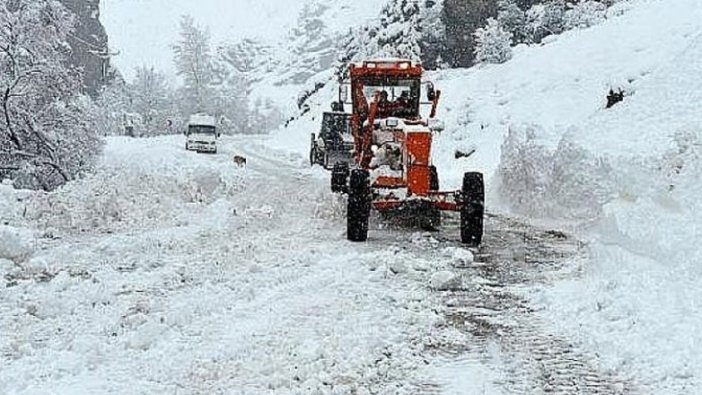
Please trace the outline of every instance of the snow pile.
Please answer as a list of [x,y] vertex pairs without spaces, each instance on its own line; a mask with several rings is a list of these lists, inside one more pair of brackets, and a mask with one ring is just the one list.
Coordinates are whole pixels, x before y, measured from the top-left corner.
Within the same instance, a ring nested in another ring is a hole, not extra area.
[[20,226],[24,222],[23,218],[26,213],[26,202],[34,195],[42,192],[38,192],[27,190],[17,190],[13,188],[11,180],[10,182],[0,183],[0,225],[9,225]]
[[[206,158],[200,158],[194,153],[183,158],[161,155],[157,152],[176,144],[180,137],[163,137],[152,139],[144,139],[138,152],[121,151],[120,147],[129,140],[118,138],[108,148],[117,151],[109,154],[110,161],[102,164],[98,172],[64,187],[54,193],[35,196],[28,204],[27,217],[39,226],[52,232],[56,231],[73,233],[90,231],[111,232],[161,223],[177,223],[185,221],[172,214],[181,212],[190,205],[209,205],[220,199],[226,199],[236,195],[243,187],[242,175],[238,168],[226,161],[213,168],[206,163]],[[218,167],[225,168],[229,171],[221,171]]]
[[699,225],[702,221],[702,205],[699,200],[702,177],[702,160],[700,149],[700,133],[678,135],[679,148],[659,160],[649,159],[646,166],[631,163],[620,179],[628,181],[618,198],[604,206],[603,218],[590,233],[592,262],[585,270],[584,278],[547,288],[537,298],[560,329],[600,355],[610,369],[635,371],[643,386],[657,392],[683,393],[702,386],[702,379],[695,367],[702,365],[702,357],[695,351],[702,340],[699,328],[702,322],[701,306],[702,294],[698,285],[702,275]]
[[25,261],[31,256],[35,249],[35,242],[32,232],[26,229],[17,228],[9,226],[0,225],[0,260],[8,260],[13,262],[19,264]]
[[[183,150],[181,136],[146,139],[109,138],[97,178],[80,180],[46,196],[36,193],[36,206],[44,209],[42,218],[69,236],[40,241],[41,247],[20,266],[0,261],[5,272],[0,281],[0,325],[7,336],[0,336],[0,353],[9,361],[0,371],[0,393],[169,393],[183,388],[190,393],[216,393],[234,390],[270,394],[375,393],[415,394],[435,384],[426,364],[426,348],[466,340],[453,332],[437,310],[438,303],[428,286],[433,271],[449,270],[454,261],[471,261],[472,254],[447,249],[439,257],[423,254],[440,243],[427,234],[400,245],[348,243],[344,234],[344,221],[333,216],[336,209],[343,211],[343,199],[326,213],[319,206],[330,198],[326,174],[269,153],[254,137],[224,138],[220,155],[199,155]],[[248,156],[248,167],[240,169],[231,163],[229,151]],[[192,201],[189,188],[200,190],[204,202]],[[119,221],[107,214],[113,206],[121,216]],[[70,233],[83,229],[91,232],[77,237]],[[155,211],[154,217],[137,218]]]
[[459,290],[463,287],[463,282],[461,276],[451,271],[444,270],[436,272],[432,275],[429,281],[429,288],[439,291],[452,291]]
[[464,248],[454,247],[449,247],[444,249],[444,254],[450,257],[453,266],[457,268],[463,268],[471,266],[475,263],[475,259],[474,254],[470,251]]
[[[661,1],[635,1],[628,12],[590,29],[565,33],[539,48],[516,48],[514,59],[505,64],[466,72],[446,72],[439,77],[454,84],[463,83],[472,96],[462,108],[454,92],[446,90],[448,127],[438,144],[439,161],[450,167],[452,148],[470,139],[479,147],[471,162],[496,176],[487,185],[492,191],[491,206],[526,215],[538,221],[556,220],[578,231],[581,240],[588,242],[592,260],[578,265],[581,277],[547,286],[532,296],[543,310],[543,317],[582,346],[599,356],[612,371],[630,372],[646,392],[681,393],[702,386],[702,378],[693,367],[702,366],[700,355],[692,351],[702,340],[698,329],[702,323],[700,281],[702,206],[699,202],[702,177],[700,113],[698,103],[702,101],[702,3],[686,0],[673,3]],[[625,90],[624,101],[605,110],[605,95],[610,88]]]
[[607,161],[597,157],[573,142],[574,136],[579,130],[571,130],[563,137],[554,152],[538,142],[537,131],[532,127],[520,128],[512,127],[502,147],[501,162],[498,169],[497,185],[500,196],[511,209],[521,214],[534,216],[588,220],[598,218],[602,213],[603,204],[610,200],[614,187],[613,170]]

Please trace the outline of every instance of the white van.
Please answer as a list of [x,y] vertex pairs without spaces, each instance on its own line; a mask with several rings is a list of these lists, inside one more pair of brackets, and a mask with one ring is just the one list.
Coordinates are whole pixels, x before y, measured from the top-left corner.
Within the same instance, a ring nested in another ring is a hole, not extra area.
[[185,134],[187,138],[185,146],[186,150],[191,150],[199,152],[217,153],[217,140],[219,136],[219,133],[216,128],[215,117],[203,114],[194,114],[190,117]]

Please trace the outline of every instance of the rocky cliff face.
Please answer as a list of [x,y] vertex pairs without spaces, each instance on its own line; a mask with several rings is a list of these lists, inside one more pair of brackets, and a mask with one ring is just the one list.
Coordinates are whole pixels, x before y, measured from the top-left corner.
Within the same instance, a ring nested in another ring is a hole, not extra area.
[[99,19],[99,6],[100,0],[59,0],[75,14],[77,18],[74,35],[70,41],[73,52],[70,60],[72,64],[83,69],[83,84],[85,92],[94,97],[112,76],[109,59],[108,38],[105,30]]

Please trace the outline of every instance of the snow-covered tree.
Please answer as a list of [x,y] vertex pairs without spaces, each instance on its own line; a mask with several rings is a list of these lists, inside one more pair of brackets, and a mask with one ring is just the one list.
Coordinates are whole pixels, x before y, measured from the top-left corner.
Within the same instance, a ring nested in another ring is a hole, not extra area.
[[141,66],[136,68],[134,81],[129,85],[129,89],[132,102],[130,111],[140,115],[147,135],[155,135],[169,133],[167,122],[172,116],[173,112],[170,94],[170,88],[168,85],[166,76],[153,67]]
[[252,108],[251,97],[253,93],[254,84],[260,81],[262,75],[271,70],[274,66],[271,54],[271,48],[253,39],[248,38],[235,43],[225,44],[218,47],[217,59],[220,66],[219,70],[221,83],[217,88],[217,97],[216,106],[223,122],[222,126],[226,133],[238,133],[247,134],[268,132],[270,129],[262,130],[257,125],[257,119],[256,109]]
[[587,0],[582,0],[571,7],[565,14],[564,24],[566,29],[583,28],[590,27],[603,22],[606,17],[607,8],[605,4],[599,1]]
[[526,15],[524,11],[517,5],[516,0],[500,0],[498,3],[498,11],[497,20],[500,26],[506,31],[512,34],[513,44],[524,42],[525,37]]
[[183,80],[184,84],[181,89],[182,97],[181,107],[185,113],[206,112],[211,112],[210,100],[212,96],[212,86],[215,82],[216,74],[214,61],[210,45],[210,34],[208,30],[196,25],[194,19],[189,16],[183,16],[180,22],[180,39],[177,44],[173,46],[175,64],[177,73]]
[[526,32],[530,41],[537,43],[547,36],[562,33],[565,28],[565,21],[566,5],[565,0],[550,0],[542,4],[535,5],[528,10],[526,14],[527,21],[526,26]]
[[284,116],[270,99],[263,100],[259,98],[254,103],[249,119],[250,124],[248,129],[245,133],[250,134],[267,133],[275,129],[282,124],[284,120]]
[[512,55],[511,43],[512,39],[512,33],[505,31],[495,19],[491,18],[487,20],[487,25],[483,28],[478,29],[475,33],[475,38],[476,44],[475,49],[476,61],[480,63],[503,63],[511,59]]
[[0,106],[2,114],[0,122],[0,178],[12,178],[17,187],[51,190],[74,178],[82,172],[91,168],[101,146],[94,123],[94,106],[90,100],[80,95],[80,75],[66,66],[70,51],[67,40],[72,31],[74,18],[68,10],[55,0],[13,0],[0,3]]
[[612,169],[607,160],[593,155],[576,143],[574,136],[579,133],[575,128],[564,135],[555,151],[549,150],[537,140],[538,129],[530,126],[524,127],[516,127],[512,126],[501,148],[501,162],[498,169],[500,195],[514,210],[529,215],[564,217],[587,219],[595,218],[601,214],[603,205],[611,199],[614,186],[612,179]]
[[498,170],[500,195],[515,209],[524,213],[532,213],[543,212],[548,199],[548,185],[551,173],[551,153],[536,142],[536,129],[532,127],[510,127],[508,134],[501,148],[501,160]]
[[489,1],[485,0],[443,0],[442,22],[445,26],[445,41],[446,51],[441,57],[453,67],[469,67],[473,65],[475,60],[475,38],[474,34],[477,29],[484,27],[488,18],[497,16],[497,1],[493,0]]
[[445,53],[445,47],[446,29],[441,19],[442,13],[442,2],[427,1],[419,3],[420,11],[419,17],[420,29],[420,38],[421,58],[423,66],[428,69],[434,69],[445,68],[445,63],[442,54]]
[[420,61],[422,57],[422,48],[421,43],[423,36],[422,5],[416,1],[404,0],[393,0],[382,9],[380,19],[375,23],[364,26],[354,32],[352,37],[346,45],[346,54],[341,58],[348,60],[376,58],[403,58]]
[[251,92],[251,85],[248,81],[246,75],[235,70],[228,70],[227,74],[222,77],[222,83],[216,87],[215,93],[212,104],[213,109],[213,113],[221,119],[223,132],[229,134],[250,133],[250,122],[251,112],[249,108],[249,96]]
[[271,54],[271,48],[254,39],[248,38],[234,43],[219,45],[217,52],[217,56],[225,71],[234,73],[238,75],[239,79],[243,79],[248,89],[253,84],[259,81],[263,73],[271,71],[273,66],[274,60]]
[[421,31],[415,28],[419,26],[420,8],[417,2],[406,0],[398,0],[389,4],[381,13],[381,23],[382,29],[379,30],[377,39],[378,51],[377,55],[381,57],[393,57],[406,58],[419,61],[422,55],[419,43],[421,39]]
[[97,129],[102,135],[120,135],[124,134],[124,114],[131,112],[131,103],[130,92],[126,83],[121,78],[115,80],[106,86],[99,92],[95,102],[98,109],[95,118]]

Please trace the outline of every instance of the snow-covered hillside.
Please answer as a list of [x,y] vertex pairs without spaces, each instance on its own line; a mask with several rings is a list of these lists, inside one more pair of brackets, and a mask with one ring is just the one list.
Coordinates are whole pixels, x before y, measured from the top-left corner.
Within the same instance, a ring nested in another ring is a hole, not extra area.
[[322,39],[326,36],[332,37],[376,18],[385,1],[363,0],[351,2],[339,2],[328,0],[285,1],[273,0],[239,0],[233,1],[207,0],[194,2],[189,0],[152,0],[148,1],[128,0],[103,0],[101,17],[110,38],[110,46],[120,54],[112,59],[125,76],[132,77],[135,66],[150,65],[174,75],[172,46],[178,38],[178,22],[181,15],[192,15],[199,24],[207,27],[211,32],[215,43],[227,43],[249,38],[258,40],[276,48],[276,61],[287,60],[295,54],[292,47],[298,37],[291,37],[294,28],[298,28],[303,11],[308,11],[304,19],[309,19],[309,12],[317,13],[317,20],[324,22],[315,38]]

